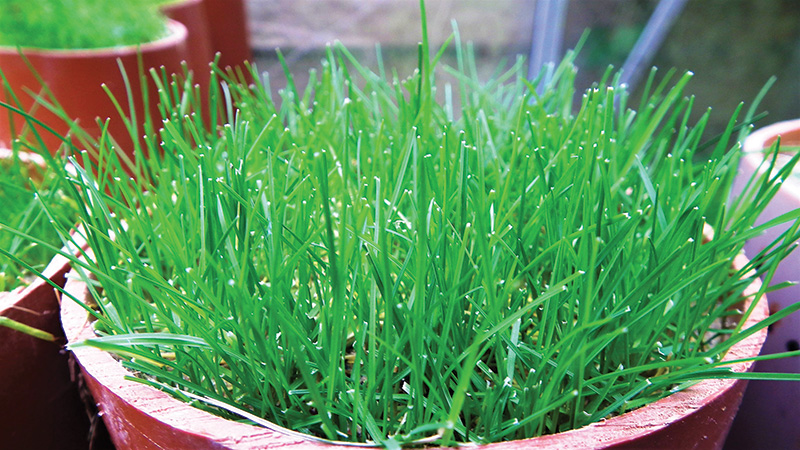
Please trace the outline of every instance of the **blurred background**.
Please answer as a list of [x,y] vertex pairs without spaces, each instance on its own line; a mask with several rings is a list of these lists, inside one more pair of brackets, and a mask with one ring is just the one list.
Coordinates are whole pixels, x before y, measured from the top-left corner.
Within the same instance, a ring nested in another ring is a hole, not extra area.
[[[751,102],[773,74],[778,80],[759,108],[770,113],[761,124],[800,117],[800,0],[690,0],[673,2],[681,4],[672,23],[663,27],[667,32],[662,43],[654,45],[655,54],[649,64],[664,69],[691,70],[696,74],[687,91],[696,95],[695,109],[698,115],[708,106],[713,108],[710,132],[720,132],[740,101]],[[319,65],[326,43],[339,39],[368,66],[376,67],[375,44],[380,43],[386,67],[396,67],[401,77],[410,73],[416,65],[416,46],[420,39],[418,0],[248,0],[248,11],[254,56],[260,71],[269,71],[273,92],[286,84],[274,48],[281,48],[300,86],[304,86],[308,69]],[[451,20],[456,20],[464,42],[471,41],[475,45],[479,69],[488,77],[499,65],[513,63],[518,54],[529,56],[534,35],[537,0],[427,0],[430,37],[434,43],[442,43],[452,31]],[[591,31],[578,59],[579,72],[578,87],[584,89],[600,78],[608,65],[621,68],[659,4],[659,0],[555,0],[565,5],[560,24],[553,21],[543,21],[550,31],[563,24],[561,51],[573,48],[586,30]]]

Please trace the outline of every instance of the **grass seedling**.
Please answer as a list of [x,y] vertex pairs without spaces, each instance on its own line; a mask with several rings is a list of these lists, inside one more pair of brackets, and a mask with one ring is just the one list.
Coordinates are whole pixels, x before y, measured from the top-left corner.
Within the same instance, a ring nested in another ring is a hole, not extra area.
[[[332,45],[304,91],[292,83],[274,100],[267,84],[247,86],[222,73],[223,89],[211,91],[209,108],[225,119],[211,130],[205,127],[192,90],[164,82],[160,94],[166,121],[149,120],[151,155],[136,178],[129,178],[113,152],[100,145],[101,168],[77,156],[75,173],[63,173],[83,208],[81,225],[92,252],[74,265],[86,276],[95,301],[97,339],[84,343],[117,353],[141,381],[223,415],[256,417],[321,439],[379,444],[489,442],[558,433],[642,406],[702,378],[734,376],[720,360],[729,347],[761,327],[742,329],[741,292],[756,276],[768,276],[800,235],[796,223],[771,247],[738,272],[730,267],[746,240],[766,229],[753,223],[798,158],[755,179],[736,202],[727,202],[739,151],[731,136],[752,117],[732,117],[727,132],[700,158],[708,112],[696,123],[689,122],[694,100],[684,93],[692,74],[651,75],[648,93],[637,110],[628,108],[628,93],[612,74],[585,92],[575,94],[572,53],[562,62],[540,96],[520,61],[488,82],[477,80],[472,53],[462,48],[455,33],[458,68],[443,67],[424,39],[418,70],[406,78],[363,67],[341,44]],[[439,85],[436,71],[445,70],[457,85]],[[794,211],[779,220],[794,221],[800,214]]]

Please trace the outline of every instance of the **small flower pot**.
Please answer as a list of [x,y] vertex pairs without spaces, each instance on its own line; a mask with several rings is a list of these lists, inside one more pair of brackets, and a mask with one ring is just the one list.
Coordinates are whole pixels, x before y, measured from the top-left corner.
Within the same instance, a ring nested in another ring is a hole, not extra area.
[[[45,341],[5,327],[0,327],[0,434],[3,448],[14,449],[87,449],[89,442],[89,421],[76,384],[71,378],[67,352],[62,348],[65,341],[59,318],[59,302],[54,288],[43,279],[36,278],[31,284],[6,292],[0,292],[0,315],[55,335],[57,342]],[[46,268],[42,274],[52,282],[63,287],[65,276],[70,267],[67,258],[57,257]],[[20,154],[20,161],[38,165],[43,164],[38,155]],[[0,148],[0,160],[12,156],[10,151]]]
[[[248,425],[223,419],[194,408],[162,392],[124,378],[131,376],[111,355],[87,346],[75,348],[74,353],[118,450],[135,449],[219,449],[316,448],[329,446],[302,435]],[[703,381],[685,390],[634,411],[572,431],[537,438],[505,442],[480,446],[485,449],[511,449],[534,448],[559,449],[622,448],[680,448],[721,449],[746,385],[744,380],[715,380]],[[79,342],[95,336],[86,311],[74,302],[64,302],[62,309],[62,319],[69,342]],[[757,356],[767,332],[763,329],[734,346],[725,359],[730,360]],[[75,277],[71,277],[66,286],[66,291],[79,298],[88,299],[87,286]],[[768,315],[766,301],[762,300],[748,321],[749,327]],[[732,366],[737,373],[750,370],[752,363],[739,363]],[[756,281],[744,295],[751,295],[760,287]],[[743,258],[735,261],[734,266],[742,267]]]
[[[754,381],[749,387],[726,449],[781,448],[800,448],[800,429],[797,425],[797,416],[800,411],[800,384],[775,381]],[[753,133],[744,141],[737,182],[734,186],[734,191],[741,192],[747,179],[754,174],[764,159],[762,150],[771,148],[780,135],[782,148],[800,146],[800,119],[772,124]],[[800,349],[800,314],[794,313],[771,326],[762,353],[769,354]],[[759,218],[758,223],[764,223],[783,214],[800,207],[800,176],[791,176],[785,180],[777,194]],[[772,283],[776,284],[788,281],[800,282],[800,252],[794,251],[777,268]],[[754,370],[766,372],[800,373],[800,356],[758,362]],[[770,309],[774,311],[797,302],[800,297],[800,283],[769,294]],[[746,253],[751,256],[764,249],[766,245],[788,228],[789,223],[772,228],[763,235],[749,240],[745,246]],[[780,158],[788,159],[790,155],[781,155]]]
[[[36,99],[42,90],[41,84],[28,65],[30,64],[69,117],[76,120],[91,136],[98,138],[102,132],[96,118],[110,118],[109,131],[128,154],[132,154],[132,139],[112,100],[104,90],[104,85],[130,116],[128,105],[129,100],[124,79],[120,70],[120,64],[129,78],[134,108],[140,124],[144,109],[142,99],[142,85],[139,75],[139,58],[145,70],[163,67],[167,73],[182,73],[181,62],[188,59],[186,26],[171,20],[169,26],[170,34],[165,38],[138,46],[133,46],[85,50],[56,50],[22,49],[22,56],[16,48],[0,47],[0,67],[11,89],[17,97],[23,110],[33,113],[35,118],[61,135],[66,134],[70,126]],[[32,126],[20,115],[4,110],[0,112],[0,145],[9,144],[25,127]],[[40,125],[33,125],[50,152],[55,153],[63,142]],[[8,90],[0,87],[0,100],[15,105]],[[151,101],[151,114],[158,115],[157,102]],[[36,139],[28,132],[26,140],[36,145]],[[151,96],[155,95],[155,84],[150,82],[149,90]],[[49,101],[50,95],[43,95]]]

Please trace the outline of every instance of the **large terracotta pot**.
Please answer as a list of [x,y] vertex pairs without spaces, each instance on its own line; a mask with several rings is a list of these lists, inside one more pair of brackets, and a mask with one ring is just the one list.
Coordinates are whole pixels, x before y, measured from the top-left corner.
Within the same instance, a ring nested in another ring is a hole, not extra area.
[[252,60],[252,54],[245,1],[241,0],[174,0],[163,5],[161,9],[167,17],[182,23],[188,28],[189,68],[194,70],[197,81],[202,84],[207,78],[209,63],[214,60],[216,53],[220,53],[219,67],[223,69],[230,67],[244,68],[243,62]]
[[[0,47],[0,68],[24,110],[31,111],[36,103],[36,96],[41,90],[41,84],[25,62],[26,58],[70,117],[77,120],[94,138],[101,134],[95,118],[111,118],[109,130],[125,151],[131,154],[132,140],[112,101],[104,90],[103,85],[112,93],[127,111],[128,97],[118,62],[122,65],[129,78],[133,96],[134,109],[141,123],[143,108],[138,60],[140,56],[144,70],[163,67],[169,73],[182,73],[181,62],[187,59],[187,31],[185,26],[175,21],[169,21],[170,34],[165,38],[138,46],[83,50],[56,50],[22,49],[24,57],[20,55],[17,48]],[[9,143],[13,139],[12,124],[17,134],[26,123],[23,117],[4,110],[0,112],[0,145]],[[36,105],[34,116],[63,136],[70,128],[57,116],[42,105]],[[36,126],[47,148],[54,154],[62,141],[40,127]],[[0,100],[14,104],[7,90],[0,88]],[[158,115],[157,102],[151,100],[151,114]],[[155,85],[150,81],[150,95],[154,97]],[[28,142],[36,142],[29,134]]]
[[[223,419],[189,406],[162,392],[124,378],[130,374],[108,354],[87,346],[73,349],[75,356],[118,449],[194,449],[318,448],[327,446],[299,435],[270,430]],[[690,388],[632,412],[572,431],[544,437],[486,445],[481,448],[494,450],[532,448],[561,449],[619,448],[656,448],[671,449],[682,448],[717,449],[721,447],[747,384],[742,380],[705,380]],[[69,342],[78,342],[94,336],[86,311],[74,302],[63,303],[62,319]],[[726,359],[753,357],[758,354],[766,334],[765,329],[734,345]],[[87,286],[72,276],[65,289],[78,298],[87,298]],[[755,310],[747,325],[765,318],[768,314],[766,302],[762,301]],[[738,363],[733,366],[736,372],[750,371],[752,363]],[[744,295],[750,295],[760,287],[756,281]],[[742,260],[737,259],[735,265],[741,268]]]
[[[68,366],[68,354],[63,348],[65,340],[60,323],[58,299],[52,286],[42,279],[36,279],[30,285],[7,292],[0,292],[0,315],[50,333],[56,337],[57,342],[44,341],[5,327],[0,327],[0,436],[1,448],[42,450],[59,449],[87,449],[89,442],[89,420]],[[65,258],[57,257],[46,267],[43,274],[54,283],[63,286],[70,262]],[[20,160],[34,164],[44,164],[36,155],[20,155]],[[9,157],[11,152],[0,147],[0,160]]]
[[[726,449],[800,449],[800,429],[797,418],[800,413],[800,384],[776,381],[754,381],[749,388],[730,440]],[[773,124],[754,132],[745,140],[735,191],[740,193],[744,184],[755,172],[764,159],[762,150],[770,147],[781,136],[781,148],[800,146],[800,119]],[[762,353],[769,354],[800,349],[800,314],[796,313],[788,316],[770,328]],[[785,180],[777,194],[756,222],[760,224],[800,207],[800,176],[792,176]],[[800,282],[800,252],[794,251],[777,268],[772,283],[776,284],[788,281]],[[754,370],[765,372],[800,373],[800,356],[758,362]],[[769,297],[770,309],[777,310],[800,301],[800,283],[771,293]],[[771,229],[765,234],[746,242],[745,252],[752,256],[762,250],[790,226],[786,224]],[[788,159],[790,155],[780,155],[781,159]]]
[[211,46],[208,17],[204,0],[176,0],[161,6],[161,11],[169,18],[183,24],[187,30],[187,49],[188,53],[187,66],[194,74],[194,80],[203,86],[208,80],[209,64],[213,59],[213,52]]
[[247,17],[246,5],[244,0],[205,0],[206,10],[209,20],[209,29],[213,52],[220,52],[221,56],[219,63],[219,68],[234,67],[244,68],[243,62],[252,60],[252,54]]

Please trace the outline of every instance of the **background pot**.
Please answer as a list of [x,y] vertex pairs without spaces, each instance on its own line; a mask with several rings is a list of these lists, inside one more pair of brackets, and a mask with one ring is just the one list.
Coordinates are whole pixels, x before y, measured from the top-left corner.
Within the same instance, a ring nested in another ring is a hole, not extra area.
[[[60,324],[59,305],[54,288],[42,279],[36,278],[28,287],[21,287],[9,292],[0,292],[0,315],[48,332],[57,337],[57,342],[49,342],[0,326],[0,435],[3,448],[40,450],[61,449],[87,449],[89,442],[90,424],[76,384],[71,378],[67,352],[63,348],[65,338]],[[57,257],[44,269],[44,276],[62,287],[65,282],[65,273],[70,269],[67,258]],[[20,154],[20,160],[41,166],[45,164],[38,155]],[[9,158],[12,153],[8,150],[0,148],[0,159]]]
[[[182,73],[181,62],[187,59],[187,31],[184,25],[174,21],[168,23],[170,34],[165,38],[138,46],[85,50],[52,50],[22,49],[24,55],[69,116],[74,119],[92,136],[97,137],[101,134],[95,118],[111,118],[109,130],[127,153],[131,154],[132,140],[113,103],[102,87],[106,87],[127,110],[128,100],[125,83],[118,62],[122,65],[129,78],[137,117],[142,118],[143,108],[138,60],[140,55],[144,69],[164,67],[167,73]],[[25,110],[30,112],[36,103],[36,96],[41,90],[41,85],[16,48],[0,47],[0,69]],[[12,124],[18,134],[25,122],[24,118],[4,110],[0,112],[0,145],[10,143],[12,139]],[[57,116],[42,105],[37,105],[34,116],[63,136],[70,128]],[[37,125],[37,129],[51,153],[55,153],[62,141]],[[11,104],[9,93],[4,89],[0,89],[1,100]],[[151,100],[150,114],[158,114],[157,102]],[[149,90],[154,96],[155,86],[151,80]]]
[[213,53],[211,45],[208,17],[204,0],[178,0],[163,5],[160,9],[169,18],[183,24],[187,30],[187,50],[188,54],[187,65],[189,69],[193,71],[195,82],[205,86],[209,78],[209,64],[213,59]]
[[[776,381],[755,381],[750,384],[726,449],[800,449],[800,429],[797,416],[800,411],[800,384]],[[741,192],[745,183],[763,162],[763,149],[768,148],[781,136],[781,147],[800,146],[800,119],[773,124],[751,134],[744,142],[739,172],[733,192]],[[800,313],[790,315],[771,327],[762,352],[768,354],[800,349]],[[792,177],[785,180],[777,194],[756,222],[760,224],[800,207],[800,177]],[[789,281],[800,281],[800,252],[794,251],[779,265],[773,279],[773,284]],[[800,357],[794,357],[758,362],[754,370],[766,372],[800,373]],[[769,297],[770,310],[775,310],[788,306],[800,300],[800,285],[794,285],[772,293]],[[765,234],[747,242],[744,249],[748,255],[755,255],[788,228],[789,224],[772,228]],[[789,155],[782,155],[781,159],[788,159]]]
[[[321,443],[292,434],[288,434],[226,420],[194,408],[162,392],[123,378],[130,375],[111,355],[87,346],[74,349],[74,353],[118,450],[133,449],[228,449],[305,448],[324,447]],[[535,448],[562,449],[613,448],[678,448],[717,449],[721,447],[742,397],[746,382],[742,380],[705,380],[690,388],[632,412],[575,430],[545,437],[486,445],[485,450]],[[74,302],[64,302],[62,309],[62,319],[69,342],[78,342],[94,336],[86,311]],[[763,329],[733,347],[725,359],[752,357],[758,354],[767,332]],[[72,276],[65,289],[78,298],[87,298],[87,286]],[[749,320],[749,326],[768,315],[766,301],[762,300]],[[749,370],[753,363],[740,363],[733,366],[737,372]],[[755,281],[744,294],[751,296],[761,285]],[[733,264],[742,268],[743,257]]]
[[243,62],[252,60],[252,54],[246,8],[244,0],[204,0],[209,21],[209,30],[211,38],[212,51],[221,53],[219,68],[238,67],[244,68]]

